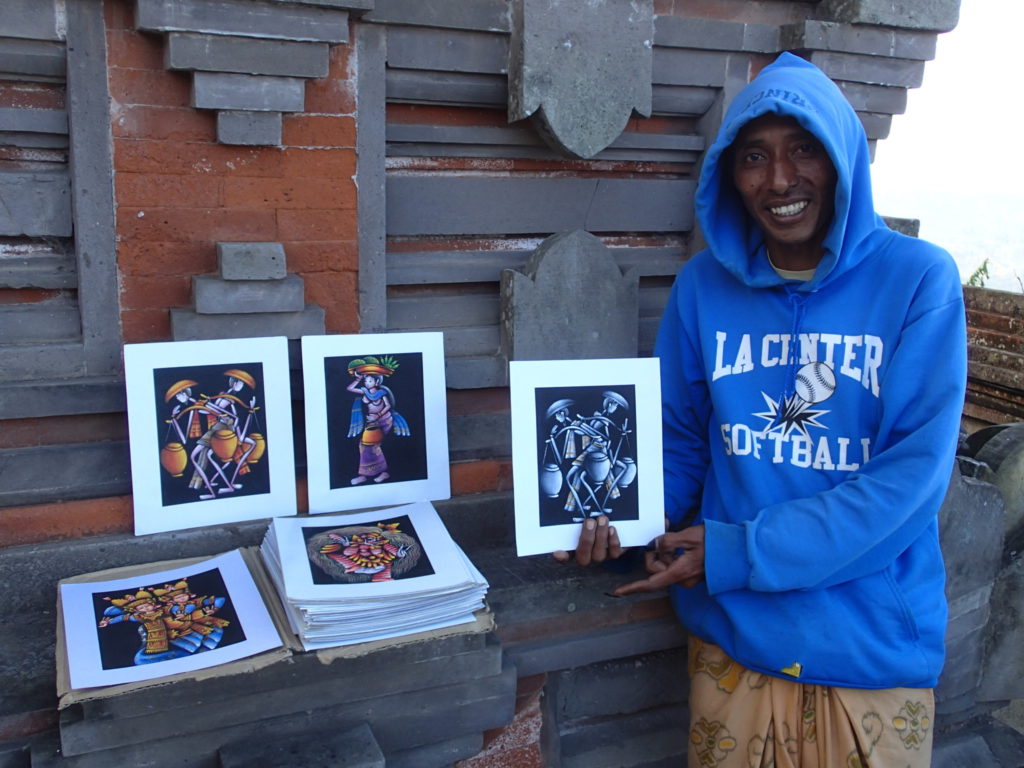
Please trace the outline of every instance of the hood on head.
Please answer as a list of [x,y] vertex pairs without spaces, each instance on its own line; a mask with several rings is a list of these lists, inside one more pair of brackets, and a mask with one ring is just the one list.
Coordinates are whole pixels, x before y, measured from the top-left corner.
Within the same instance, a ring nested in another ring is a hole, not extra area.
[[814,65],[790,53],[782,53],[738,94],[728,109],[717,136],[705,156],[696,197],[696,212],[710,251],[738,280],[755,287],[775,285],[783,282],[763,256],[763,239],[760,229],[750,219],[731,180],[732,169],[725,163],[728,149],[746,123],[769,112],[792,117],[821,141],[828,153],[837,174],[834,218],[824,241],[825,252],[814,276],[802,289],[815,289],[858,264],[866,252],[857,246],[874,231],[886,226],[875,212],[871,193],[869,152],[865,132],[852,107],[835,84]]

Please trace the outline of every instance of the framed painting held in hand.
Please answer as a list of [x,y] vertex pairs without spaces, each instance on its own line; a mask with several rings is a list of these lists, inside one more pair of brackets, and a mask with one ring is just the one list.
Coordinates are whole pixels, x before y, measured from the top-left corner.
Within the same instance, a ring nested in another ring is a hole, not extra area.
[[659,362],[656,358],[637,359],[530,361],[510,362],[513,468],[517,549],[519,556],[575,549],[583,520],[605,514],[618,533],[622,546],[642,545],[664,532],[660,385]]

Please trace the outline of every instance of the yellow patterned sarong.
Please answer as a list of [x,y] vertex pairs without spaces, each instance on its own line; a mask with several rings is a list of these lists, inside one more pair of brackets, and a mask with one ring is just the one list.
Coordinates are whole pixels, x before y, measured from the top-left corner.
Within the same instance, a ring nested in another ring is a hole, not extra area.
[[689,768],[927,768],[931,762],[934,698],[932,689],[906,688],[871,690],[804,684],[755,672],[734,662],[719,647],[689,636],[690,711],[691,715],[688,762]]

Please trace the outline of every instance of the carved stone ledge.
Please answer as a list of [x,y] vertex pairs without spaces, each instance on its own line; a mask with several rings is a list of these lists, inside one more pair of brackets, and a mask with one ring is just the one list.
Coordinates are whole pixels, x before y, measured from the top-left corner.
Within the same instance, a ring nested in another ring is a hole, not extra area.
[[328,75],[330,45],[347,44],[349,15],[372,10],[374,0],[136,0],[136,27],[141,30],[162,33],[166,36],[165,66],[169,69],[193,72],[193,107],[218,111],[218,142],[250,146],[275,146],[281,143],[281,113],[304,111],[305,81]]

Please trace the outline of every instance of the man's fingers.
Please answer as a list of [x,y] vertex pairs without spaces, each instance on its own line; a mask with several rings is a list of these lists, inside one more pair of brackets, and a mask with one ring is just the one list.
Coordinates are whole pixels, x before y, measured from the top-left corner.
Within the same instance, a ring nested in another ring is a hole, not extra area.
[[623,549],[620,543],[617,531],[614,526],[609,526],[608,535],[608,550],[610,558],[615,559],[619,558],[623,554]]
[[654,591],[660,588],[652,585],[652,578],[635,581],[621,586],[612,591],[612,595],[619,597],[637,593],[641,593]]
[[[612,595],[622,596],[639,592],[649,592],[661,589],[677,583],[687,587],[695,586],[700,581],[701,575],[692,576],[692,569],[687,566],[682,559],[677,559],[673,565],[654,572],[647,579],[633,582],[613,590]],[[652,567],[657,568],[660,563],[656,558]]]
[[576,551],[576,559],[579,564],[584,565],[589,565],[592,560],[597,525],[593,519],[586,519],[583,524],[578,545]]
[[609,529],[608,518],[603,515],[596,517],[596,532],[591,560],[597,563],[603,562],[608,558],[609,534]]
[[552,553],[555,560],[561,563],[567,563],[570,561],[571,557],[570,553],[566,551],[562,550],[557,550]]
[[617,596],[623,596],[636,593],[656,591],[671,584],[674,580],[670,572],[666,569],[652,575],[648,578],[644,580],[635,581],[617,588],[611,593]]
[[653,574],[664,570],[669,566],[659,558],[655,552],[644,552],[645,567],[648,574]]

